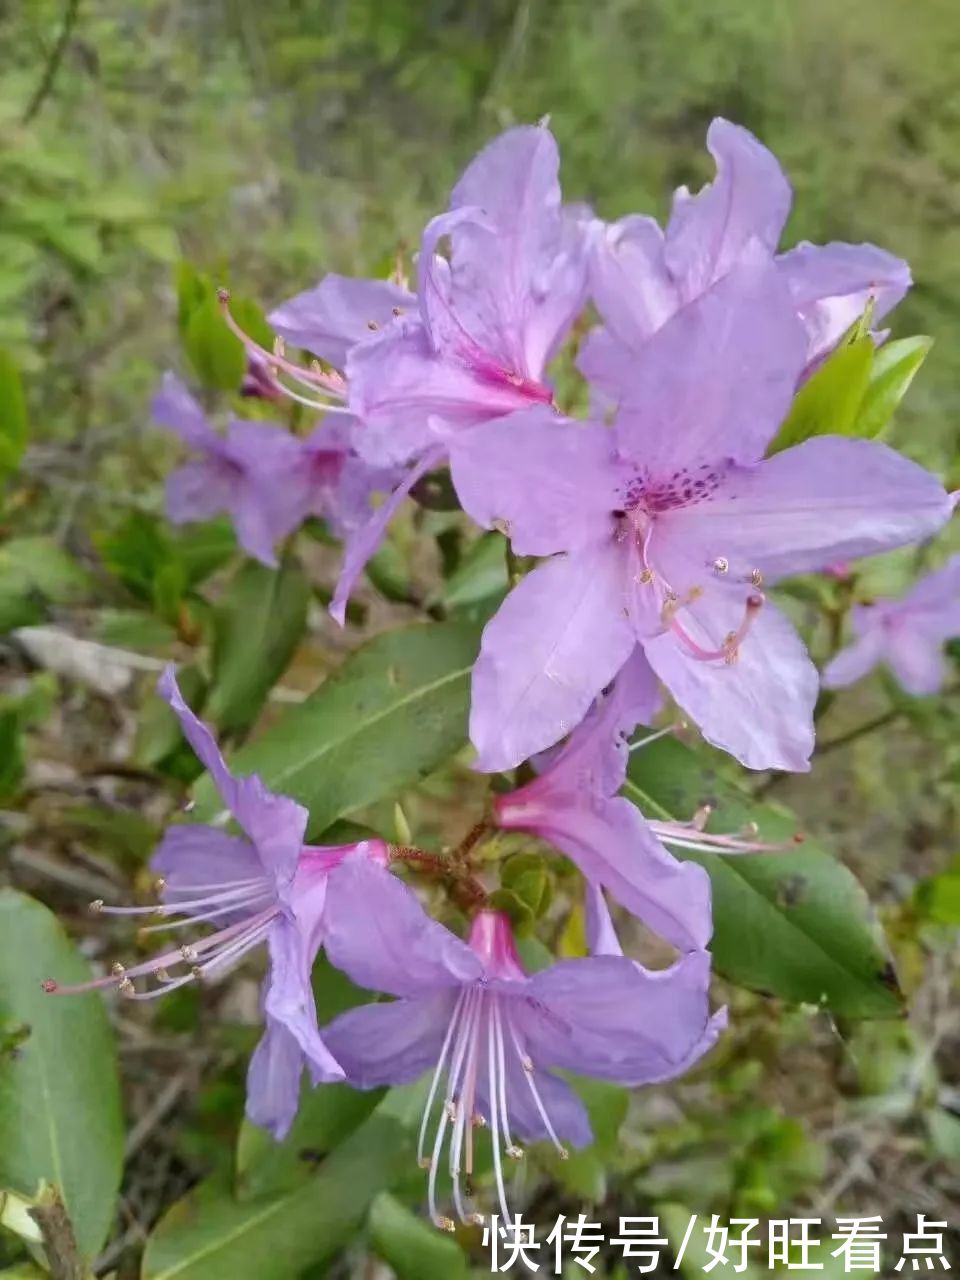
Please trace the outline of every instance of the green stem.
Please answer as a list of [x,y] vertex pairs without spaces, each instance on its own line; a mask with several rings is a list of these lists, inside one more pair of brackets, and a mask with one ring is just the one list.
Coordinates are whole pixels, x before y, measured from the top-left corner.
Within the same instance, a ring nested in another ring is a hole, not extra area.
[[68,45],[78,15],[80,0],[67,0],[60,32],[56,42],[47,61],[41,81],[23,114],[21,123],[27,125],[38,115],[53,86]]

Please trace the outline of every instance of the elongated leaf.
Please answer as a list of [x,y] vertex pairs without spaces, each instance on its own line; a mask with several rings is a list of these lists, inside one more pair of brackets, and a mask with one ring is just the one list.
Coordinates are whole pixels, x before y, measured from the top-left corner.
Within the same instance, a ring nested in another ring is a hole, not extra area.
[[[866,895],[850,871],[812,839],[788,852],[729,856],[694,853],[686,855],[703,865],[711,875],[715,931],[712,948],[718,971],[739,984],[794,1002],[823,1003],[839,1016],[861,1018],[898,1016],[902,1011],[902,996],[880,932],[874,921]],[[632,754],[625,792],[648,818],[689,818],[704,801],[717,806],[711,826],[718,830],[738,829],[746,821],[756,821],[765,840],[790,840],[797,823],[787,811],[772,805],[759,805],[703,770],[693,752],[669,738]]]
[[876,353],[868,384],[857,415],[856,434],[866,438],[877,438],[889,423],[933,345],[933,338],[920,335],[884,344]]
[[[311,810],[310,833],[320,833],[339,817],[396,791],[433,770],[463,745],[466,739],[470,673],[479,643],[478,629],[465,624],[444,623],[409,627],[377,637],[357,652],[304,703],[288,711],[261,737],[235,754],[232,764],[239,773],[257,772],[272,789],[295,798]],[[219,803],[207,777],[197,786],[197,815],[206,820],[219,811]]]
[[383,1192],[375,1200],[370,1210],[369,1227],[372,1247],[389,1265],[400,1280],[460,1280],[469,1274],[466,1257],[455,1241],[443,1235],[412,1212],[388,1192]]
[[483,535],[470,546],[457,568],[440,590],[439,599],[448,610],[462,610],[493,598],[497,600],[502,599],[509,587],[506,564],[505,545],[502,535],[495,531]]
[[0,1058],[0,1183],[33,1196],[42,1178],[60,1188],[82,1252],[89,1258],[101,1247],[112,1222],[122,1166],[123,1138],[115,1052],[105,1009],[98,996],[57,998],[43,993],[41,983],[52,976],[67,983],[87,980],[90,971],[69,943],[55,917],[42,905],[12,889],[0,891],[0,1023],[30,1029],[14,1051]]
[[374,1197],[391,1186],[415,1160],[408,1090],[394,1090],[379,1106],[372,1116],[324,1161],[314,1177],[290,1193],[254,1202],[237,1202],[221,1183],[208,1184],[176,1205],[162,1221],[149,1242],[143,1262],[142,1280],[286,1280],[328,1259],[347,1243],[364,1219]]
[[16,365],[7,353],[0,349],[0,471],[13,471],[18,466],[27,443],[28,429],[27,408],[19,371]]
[[252,560],[244,564],[234,578],[215,613],[213,657],[213,680],[205,710],[223,733],[245,729],[254,722],[272,687],[287,666],[306,629],[310,584],[298,559],[289,556],[277,572]]
[[858,415],[867,387],[875,350],[872,337],[865,335],[839,346],[821,367],[814,372],[798,391],[791,410],[768,450],[768,456],[798,444],[812,437],[822,435],[860,435]]

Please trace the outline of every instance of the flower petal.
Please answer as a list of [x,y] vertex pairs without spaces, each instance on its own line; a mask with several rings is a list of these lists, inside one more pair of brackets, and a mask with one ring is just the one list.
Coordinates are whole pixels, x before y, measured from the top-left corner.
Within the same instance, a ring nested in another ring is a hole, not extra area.
[[178,377],[170,371],[163,375],[160,387],[152,400],[151,416],[158,424],[175,432],[183,441],[196,450],[204,452],[215,451],[223,439],[213,430],[200,404]]
[[599,691],[612,680],[634,648],[633,632],[623,612],[623,566],[619,547],[612,541],[553,559],[535,569],[512,591],[484,631],[480,655],[473,671],[470,734],[478,753],[477,768],[490,772],[511,768],[557,741],[582,719]]
[[622,402],[615,427],[622,453],[642,467],[645,474],[663,480],[693,467],[733,459],[750,463],[760,457],[788,410],[806,358],[806,338],[787,291],[771,262],[753,259],[731,270],[721,281],[684,308],[650,338],[636,356],[627,395]]
[[281,916],[272,927],[268,936],[270,968],[266,983],[264,1006],[266,1017],[284,1026],[295,1039],[300,1048],[314,1084],[344,1079],[344,1071],[322,1039],[318,1028],[316,1010],[311,982],[311,972],[317,951],[304,931],[295,923]]
[[885,648],[883,627],[878,624],[869,628],[851,644],[838,652],[825,667],[822,674],[822,681],[826,688],[837,689],[854,683],[863,677],[884,659]]
[[649,971],[625,957],[608,955],[561,961],[534,975],[530,981],[531,1001],[517,1022],[522,1026],[533,1062],[632,1085],[665,1080],[677,1076],[714,1043],[721,1027],[711,1018],[709,1006],[710,957],[706,951],[687,954],[667,970]]
[[178,524],[208,520],[223,512],[232,512],[236,502],[239,483],[235,474],[225,466],[221,458],[213,457],[188,462],[171,472],[166,481],[166,513],[171,522]]
[[[594,1141],[589,1118],[584,1104],[568,1083],[549,1071],[536,1070],[533,1078],[541,1101],[555,1133],[559,1139],[577,1148],[588,1146]],[[532,1093],[527,1075],[515,1053],[506,1051],[504,1065],[504,1080],[507,1110],[512,1139],[527,1142],[552,1140]],[[489,1068],[484,1062],[478,1086],[478,1109],[490,1125]]]
[[415,894],[395,876],[366,857],[347,858],[329,877],[324,943],[329,959],[359,986],[399,996],[416,996],[460,985],[481,977],[482,965],[467,945],[425,913]]
[[238,779],[229,771],[209,729],[194,714],[184,700],[177,684],[174,668],[168,665],[158,681],[158,693],[172,707],[180,722],[184,734],[198,758],[210,774],[227,808],[250,838],[263,865],[282,885],[292,880],[302,845],[308,817],[307,811],[291,799],[270,793],[256,776]]
[[349,1082],[354,1088],[365,1089],[413,1082],[436,1066],[457,999],[456,990],[445,990],[421,997],[366,1004],[347,1011],[322,1029],[324,1038],[345,1071]]
[[949,520],[954,505],[936,476],[878,442],[821,435],[780,453],[753,467],[729,467],[708,500],[659,515],[650,551],[655,558],[668,540],[671,555],[684,557],[690,565],[672,584],[677,592],[689,589],[688,573],[701,583],[718,557],[728,561],[727,579],[748,582],[753,571],[759,568],[765,581],[822,569],[834,563],[884,551],[931,536]]
[[776,260],[807,330],[809,341],[808,360],[812,362],[827,354],[863,313],[869,299],[875,300],[874,317],[880,320],[904,297],[912,282],[910,270],[906,262],[871,244],[832,243],[820,246],[802,242]]
[[465,512],[485,528],[503,527],[519,555],[545,555],[586,546],[609,537],[613,530],[612,512],[617,504],[618,477],[612,433],[603,426],[561,420],[548,406],[537,406],[457,434],[450,439],[451,478]]
[[791,188],[774,155],[745,129],[719,117],[712,122],[707,133],[707,146],[717,165],[717,176],[694,197],[683,187],[676,193],[673,210],[666,234],[665,257],[667,267],[681,289],[685,301],[696,297],[736,265],[750,241],[758,242],[768,254],[774,253],[791,205]]
[[681,304],[679,291],[665,264],[663,233],[654,218],[632,215],[610,225],[597,221],[590,227],[589,279],[591,296],[611,336],[626,346],[635,350],[670,318]]
[[618,902],[678,949],[685,950],[706,947],[712,932],[710,880],[703,868],[692,862],[680,862],[667,851],[646,824],[639,810],[625,796],[599,800],[557,795],[552,802],[539,797],[537,834],[568,855],[590,882],[605,887]]
[[422,324],[413,322],[394,325],[378,339],[353,348],[347,362],[350,408],[360,422],[354,442],[358,454],[375,465],[391,465],[409,460],[437,441],[430,422],[434,417],[447,426],[464,427],[528,407],[531,400],[505,377],[484,377],[461,358],[447,359],[433,351]]
[[299,1106],[301,1080],[303,1068],[303,1055],[297,1040],[282,1023],[267,1018],[265,1030],[250,1061],[247,1078],[246,1114],[252,1123],[269,1131],[276,1141],[282,1141],[290,1131]]
[[392,322],[396,308],[406,311],[416,307],[416,299],[407,291],[385,280],[352,278],[330,273],[315,288],[302,292],[281,305],[270,314],[268,321],[278,334],[292,344],[309,351],[340,370],[344,368],[348,352],[354,344],[370,339],[373,328],[383,328]]
[[[151,870],[164,879],[163,902],[172,903],[183,897],[198,898],[203,887],[209,885],[212,889],[224,884],[254,879],[263,875],[263,867],[253,847],[248,840],[230,835],[217,828],[198,824],[179,824],[168,827],[150,862]],[[179,885],[191,886],[180,890]]]
[[443,449],[435,446],[424,454],[418,463],[410,468],[388,498],[377,507],[365,522],[352,531],[345,545],[341,570],[329,610],[332,617],[343,626],[348,600],[367,563],[378,548],[394,515],[416,482],[442,460]]
[[[642,641],[649,662],[681,708],[695,721],[708,742],[732,754],[748,768],[807,771],[814,744],[813,711],[818,692],[818,674],[792,624],[769,602],[758,611],[735,662],[703,661],[691,656],[671,631]],[[702,600],[677,614],[688,633],[706,650],[718,650],[727,634],[737,629],[743,617],[743,606],[734,596],[726,597],[709,590]]]
[[946,663],[942,650],[943,638],[935,633],[927,633],[920,627],[901,626],[894,629],[888,638],[886,649],[886,660],[897,679],[906,691],[915,696],[930,696],[936,694],[943,685],[946,673]]

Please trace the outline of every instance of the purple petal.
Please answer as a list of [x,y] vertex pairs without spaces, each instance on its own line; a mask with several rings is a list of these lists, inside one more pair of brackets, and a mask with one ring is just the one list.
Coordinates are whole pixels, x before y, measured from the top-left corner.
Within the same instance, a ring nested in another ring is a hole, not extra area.
[[655,219],[632,215],[612,224],[595,223],[590,230],[590,255],[589,276],[591,296],[611,336],[629,348],[636,349],[669,319],[681,304],[678,289],[665,264],[663,234]]
[[251,1122],[270,1132],[276,1141],[282,1141],[290,1131],[299,1106],[301,1077],[303,1068],[303,1055],[296,1039],[283,1024],[268,1019],[263,1035],[252,1057],[248,1067],[246,1113]]
[[151,416],[160,425],[172,430],[186,443],[200,452],[216,451],[221,439],[211,427],[201,406],[182,381],[170,371],[163,375],[160,387],[154,397],[151,408]]
[[[566,1082],[548,1071],[538,1069],[534,1075],[536,1088],[553,1129],[559,1139],[577,1148],[588,1146],[594,1141],[588,1115],[582,1101]],[[552,1140],[540,1110],[535,1101],[527,1075],[515,1054],[506,1052],[504,1066],[504,1084],[512,1138],[527,1142]],[[484,1063],[478,1087],[478,1109],[490,1125],[489,1069]]]
[[819,570],[834,563],[880,552],[928,537],[942,527],[952,514],[952,501],[935,476],[881,443],[821,435],[749,468],[730,467],[718,480],[716,490],[703,502],[663,513],[658,519],[651,552],[656,557],[669,543],[668,555],[686,559],[687,567],[670,580],[678,592],[702,580],[717,557],[728,561],[728,580],[748,581],[753,570],[759,569],[767,581],[793,574]]
[[263,865],[282,885],[292,880],[302,846],[308,815],[306,810],[289,798],[275,795],[267,790],[256,776],[237,780],[229,771],[210,731],[187,706],[178,687],[173,666],[167,666],[158,683],[158,692],[176,713],[184,734],[198,758],[210,774],[227,808],[250,838]]
[[342,626],[345,619],[347,602],[364,568],[381,543],[391,520],[415,483],[442,460],[444,449],[435,447],[426,453],[416,465],[412,466],[393,492],[369,517],[366,522],[352,532],[345,546],[340,574],[330,609],[331,616]]
[[355,441],[357,452],[372,463],[383,466],[404,462],[435,442],[431,418],[453,427],[464,427],[530,406],[530,397],[505,375],[492,368],[487,376],[461,357],[446,360],[432,349],[425,330],[418,322],[396,324],[379,339],[353,348],[347,363],[350,408],[360,422]]
[[384,280],[351,278],[329,273],[316,287],[301,293],[281,305],[269,315],[269,322],[279,335],[295,346],[304,348],[340,370],[344,368],[348,352],[352,346],[371,337],[372,327],[383,328],[393,321],[395,307],[405,311],[416,306],[416,299],[407,291]]
[[586,936],[590,953],[594,955],[603,955],[622,956],[623,952],[602,890],[597,884],[587,881],[584,887],[584,905]]
[[619,340],[606,328],[598,327],[591,330],[579,348],[576,363],[579,371],[589,384],[591,413],[596,417],[606,419],[610,412],[616,409],[624,395],[629,394],[636,362],[636,351]]
[[[214,889],[225,884],[254,879],[263,875],[263,867],[253,847],[248,840],[229,835],[217,828],[195,823],[169,826],[150,861],[151,870],[165,881],[162,897],[164,902],[171,903],[183,898],[198,898],[204,885]],[[180,885],[190,886],[183,890]]]
[[320,1036],[311,981],[311,972],[317,951],[301,928],[284,917],[279,917],[268,935],[270,968],[266,984],[264,1008],[267,1019],[283,1025],[296,1040],[314,1084],[342,1080],[345,1073]]
[[945,680],[946,665],[942,650],[943,637],[935,633],[925,633],[922,629],[904,626],[894,628],[888,636],[886,659],[896,678],[906,691],[915,696],[930,696],[939,692]]
[[[680,707],[695,721],[706,740],[737,757],[747,768],[807,771],[814,742],[812,714],[818,691],[818,674],[792,624],[769,602],[760,609],[734,663],[700,660],[690,655],[671,631],[643,641],[647,658]],[[678,614],[689,635],[706,650],[718,650],[726,636],[740,625],[744,606],[734,597],[708,590],[703,599]]]
[[533,571],[512,591],[484,631],[480,655],[473,671],[470,736],[478,752],[477,768],[490,772],[508,769],[551,745],[579,723],[602,688],[610,682],[634,649],[633,632],[623,612],[624,572],[620,548],[612,541],[548,561]]
[[616,795],[625,780],[629,754],[626,740],[639,723],[649,724],[661,708],[663,699],[655,676],[641,648],[637,646],[618,674],[610,692],[601,698],[562,746],[544,753],[534,762],[542,779],[529,785],[541,789],[548,786],[554,791],[560,788],[604,798]]
[[833,689],[849,686],[863,677],[883,660],[885,649],[883,627],[878,625],[872,627],[853,643],[839,651],[827,665],[822,674],[822,680],[825,687]]
[[791,189],[774,155],[748,131],[719,117],[709,127],[706,144],[717,164],[717,177],[693,197],[683,187],[677,192],[666,235],[665,258],[668,269],[680,287],[685,301],[696,297],[737,264],[750,242],[756,242],[770,255],[775,250],[791,205]]
[[448,990],[417,998],[368,1004],[350,1010],[338,1017],[323,1029],[324,1039],[345,1070],[349,1083],[356,1088],[365,1089],[413,1082],[436,1066],[457,999],[456,990]]
[[[667,970],[649,971],[623,956],[599,956],[558,962],[530,979],[531,1002],[518,1021],[524,1031],[533,1061],[583,1074],[634,1085],[675,1078],[714,1043],[722,1023],[711,1018],[709,1006],[710,956],[705,952],[691,952]],[[546,1012],[536,1013],[537,1003]]]
[[778,258],[778,267],[786,282],[808,334],[809,342],[808,361],[813,362],[829,352],[844,334],[862,315],[870,297],[875,301],[874,317],[879,320],[904,297],[912,282],[909,267],[904,261],[870,244],[831,243],[823,246],[803,242]]
[[584,795],[556,793],[551,797],[540,791],[537,797],[534,816],[525,818],[520,805],[502,821],[504,826],[524,826],[568,855],[574,861],[588,881],[605,887],[619,902],[662,937],[681,950],[706,947],[712,932],[710,881],[705,871],[697,863],[677,861],[658,841],[635,806],[623,796],[599,801]]
[[241,482],[234,471],[220,457],[213,456],[201,460],[188,462],[176,469],[166,479],[166,509],[168,518],[176,524],[209,520],[222,512],[230,512],[234,507]]
[[538,406],[455,435],[451,440],[450,464],[453,483],[464,510],[484,528],[503,527],[518,555],[546,555],[598,543],[611,535],[613,527],[611,513],[617,506],[618,477],[612,433],[603,426],[563,421],[548,406]]
[[805,336],[786,289],[770,262],[746,261],[665,324],[638,353],[616,426],[621,452],[643,467],[645,473],[663,482],[699,465],[730,459],[751,462],[760,457],[789,408],[806,356]]
[[365,857],[349,858],[329,876],[325,945],[330,961],[361,987],[400,996],[417,996],[453,987],[480,977],[483,968],[469,947],[452,933],[426,915],[415,894],[394,875]]

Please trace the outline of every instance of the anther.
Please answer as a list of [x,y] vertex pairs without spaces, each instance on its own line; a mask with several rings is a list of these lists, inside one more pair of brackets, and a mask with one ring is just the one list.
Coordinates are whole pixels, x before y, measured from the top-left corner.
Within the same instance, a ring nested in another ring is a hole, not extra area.
[[120,961],[112,963],[111,970],[112,975],[119,978],[123,978],[126,973],[126,968]]
[[52,979],[47,979],[42,982],[41,985],[43,991],[48,994],[53,993],[58,990],[58,983]]
[[225,306],[229,304],[231,296],[229,290],[223,287],[219,287],[216,292],[217,299],[221,306]]
[[157,979],[161,982],[167,982],[171,981],[171,976],[166,968],[160,967],[154,971]]
[[285,355],[285,340],[279,335],[275,335],[272,346],[274,355],[282,359]]
[[118,990],[124,997],[129,998],[135,995],[135,986],[132,980],[128,977],[124,977],[118,985]]
[[190,970],[190,975],[193,980],[200,981],[203,977],[203,971],[201,967],[197,965],[193,965]]
[[534,1071],[534,1062],[527,1056],[525,1055],[521,1057],[521,1065],[523,1070],[528,1074],[532,1074]]
[[179,953],[184,962],[193,963],[198,960],[199,955],[195,948],[187,944],[179,947]]
[[755,567],[750,574],[750,581],[752,585],[758,588],[763,585],[763,576],[761,570]]
[[485,1222],[485,1219],[483,1214],[476,1212],[468,1215],[468,1222],[477,1226],[483,1226]]
[[423,1170],[430,1170],[432,1162],[430,1157],[424,1156],[418,1159],[418,1166]]
[[638,576],[637,580],[640,585],[649,585],[653,582],[654,576],[653,572],[648,568],[644,568]]
[[447,1217],[438,1217],[436,1225],[440,1230],[449,1233],[454,1233],[456,1228],[453,1220]]
[[91,901],[88,906],[88,910],[93,914],[99,914],[103,909],[105,904],[103,899],[99,898]]
[[727,574],[729,570],[729,562],[727,558],[723,557],[717,557],[712,564],[712,568],[715,574],[719,576],[723,576]]
[[367,328],[371,331],[378,331],[379,326],[376,322],[371,320],[367,322]]
[[565,1147],[562,1146],[558,1148],[558,1155],[561,1160],[565,1161],[569,1159],[569,1150]]
[[403,308],[395,305],[392,309],[392,313],[394,317],[400,317],[403,313]]
[[445,1110],[447,1115],[452,1122],[457,1118],[457,1104],[452,1101],[445,1102]]
[[475,1128],[481,1129],[486,1126],[486,1120],[481,1114],[475,1113],[472,1119],[472,1123]]
[[712,813],[712,806],[709,804],[704,804],[697,809],[692,818],[691,825],[699,831],[703,831]]
[[511,1145],[506,1148],[506,1155],[514,1160],[519,1161],[523,1159],[525,1154],[522,1148],[515,1145]]
[[154,882],[154,889],[157,894],[161,893],[165,890],[167,883],[167,879],[162,876],[158,876]]

